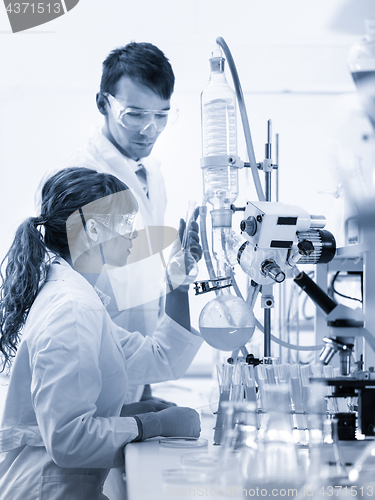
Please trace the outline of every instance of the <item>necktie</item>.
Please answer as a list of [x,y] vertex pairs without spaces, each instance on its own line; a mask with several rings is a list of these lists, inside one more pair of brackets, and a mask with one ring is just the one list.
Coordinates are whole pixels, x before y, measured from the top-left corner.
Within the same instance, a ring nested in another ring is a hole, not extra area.
[[138,164],[139,169],[135,172],[142,187],[147,197],[148,197],[147,175],[147,173],[145,168],[142,164]]

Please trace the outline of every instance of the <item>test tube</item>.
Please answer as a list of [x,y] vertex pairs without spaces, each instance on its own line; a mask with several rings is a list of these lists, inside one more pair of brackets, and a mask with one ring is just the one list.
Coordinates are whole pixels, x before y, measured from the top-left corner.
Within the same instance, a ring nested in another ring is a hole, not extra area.
[[220,392],[218,409],[216,413],[216,423],[214,429],[214,444],[217,445],[221,443],[224,421],[224,415],[222,407],[222,403],[229,400],[230,395],[230,391],[232,380],[233,365],[225,364],[217,364],[217,370],[218,380]]
[[244,393],[242,381],[242,364],[240,363],[236,363],[233,368],[232,377],[231,391],[230,398],[231,401],[238,401],[240,402],[244,400]]
[[257,403],[256,384],[255,379],[254,368],[252,365],[244,364],[242,367],[242,380],[243,380],[245,400],[248,402],[253,402]]
[[306,425],[304,417],[304,412],[305,410],[303,398],[303,391],[300,370],[300,365],[290,365],[290,377],[291,395],[294,411],[294,416],[293,420],[294,424],[294,433],[295,439],[298,443],[305,440],[301,437],[305,434]]

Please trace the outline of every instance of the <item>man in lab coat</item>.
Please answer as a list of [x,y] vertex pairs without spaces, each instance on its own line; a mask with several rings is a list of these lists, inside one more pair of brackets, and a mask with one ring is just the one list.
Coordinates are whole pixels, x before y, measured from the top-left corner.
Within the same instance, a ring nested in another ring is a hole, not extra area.
[[[164,181],[159,162],[150,156],[154,145],[169,119],[171,97],[174,87],[174,76],[170,63],[161,51],[152,44],[131,42],[126,46],[113,50],[104,61],[100,89],[96,97],[97,106],[104,119],[104,127],[100,130],[96,130],[83,146],[65,159],[58,167],[67,166],[83,166],[114,175],[127,184],[136,196],[139,206],[139,215],[136,222],[141,244],[151,245],[148,228],[152,226],[163,227],[166,204],[166,195]],[[159,316],[160,306],[160,294],[164,292],[163,273],[165,264],[157,248],[138,248],[143,258],[124,267],[119,275],[117,271],[108,271],[112,290],[108,291],[105,283],[96,283],[99,289],[111,297],[107,308],[115,322],[129,331],[138,331],[145,335],[151,335],[155,328]],[[129,398],[133,400],[141,398],[142,393],[140,388]]]
[[[172,67],[162,51],[152,44],[131,42],[126,46],[113,50],[104,61],[100,89],[96,97],[97,106],[104,119],[104,127],[93,134],[84,146],[64,160],[59,166],[83,166],[115,175],[131,188],[137,199],[139,206],[137,229],[142,238],[137,239],[143,247],[138,253],[146,256],[122,268],[108,271],[109,281],[97,281],[97,288],[107,297],[107,308],[114,322],[129,331],[138,331],[145,335],[152,335],[158,320],[165,285],[163,281],[165,262],[159,245],[150,240],[149,228],[153,226],[163,227],[166,204],[166,195],[164,181],[158,161],[150,156],[156,141],[170,119],[170,101],[174,87],[174,76]],[[133,386],[129,387],[127,403],[151,396],[149,386]],[[121,493],[114,494],[115,489],[105,491],[110,498],[121,498]],[[121,491],[121,481],[117,481],[119,486],[116,490]]]

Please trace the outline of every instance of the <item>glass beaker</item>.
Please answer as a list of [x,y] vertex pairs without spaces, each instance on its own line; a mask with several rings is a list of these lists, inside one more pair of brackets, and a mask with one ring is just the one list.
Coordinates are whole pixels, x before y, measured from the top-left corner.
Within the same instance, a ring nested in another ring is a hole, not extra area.
[[243,484],[246,489],[265,488],[270,492],[275,488],[279,489],[297,488],[304,483],[304,470],[299,459],[293,435],[290,414],[290,399],[289,388],[287,384],[281,383],[276,385],[265,384],[264,388],[266,413],[259,431],[256,443],[257,447],[256,459],[248,469],[243,471]]
[[239,485],[239,479],[243,477],[247,470],[252,468],[256,459],[257,449],[257,407],[255,402],[249,402],[229,401],[222,404],[224,415],[224,427],[222,445],[219,457],[220,466],[217,471],[220,486],[231,488]]
[[352,467],[349,472],[349,479],[352,483],[356,484],[360,484],[362,488],[358,488],[361,490],[362,496],[367,495],[369,496],[373,494],[375,486],[375,478],[374,474],[375,464],[375,442],[370,442],[360,454]]

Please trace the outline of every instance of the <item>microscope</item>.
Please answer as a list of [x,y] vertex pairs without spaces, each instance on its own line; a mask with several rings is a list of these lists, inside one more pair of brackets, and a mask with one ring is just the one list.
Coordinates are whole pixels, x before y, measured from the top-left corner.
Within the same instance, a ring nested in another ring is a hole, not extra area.
[[[372,368],[367,371],[362,370],[361,361],[357,361],[357,369],[352,371],[351,362],[354,346],[354,338],[363,337],[375,352],[375,338],[364,326],[364,316],[362,312],[347,307],[334,301],[308,276],[303,271],[294,278],[294,282],[301,288],[326,315],[327,323],[329,327],[329,336],[323,339],[325,344],[319,355],[321,363],[327,365],[337,352],[340,358],[340,377],[332,378],[312,378],[311,382],[318,382],[335,387],[331,397],[342,398],[358,398],[358,427],[361,433],[366,436],[375,436],[375,374]],[[336,414],[338,425],[339,439],[355,440],[355,412],[341,412]]]

